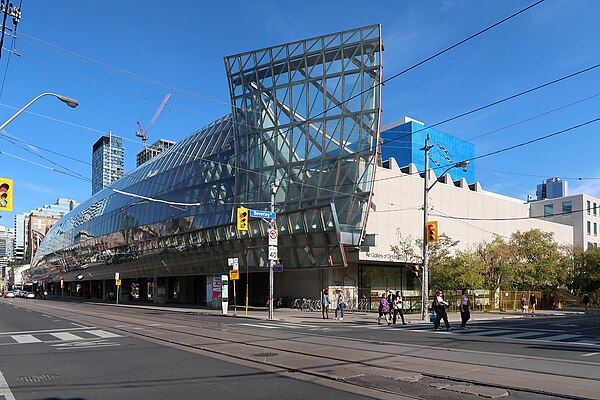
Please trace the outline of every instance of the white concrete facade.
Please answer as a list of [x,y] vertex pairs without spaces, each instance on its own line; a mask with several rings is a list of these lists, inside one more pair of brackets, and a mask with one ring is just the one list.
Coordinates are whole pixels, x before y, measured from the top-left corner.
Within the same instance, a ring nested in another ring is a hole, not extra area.
[[573,227],[573,245],[585,251],[592,246],[596,247],[600,246],[600,199],[584,194],[578,194],[557,198],[532,202],[530,205],[531,213],[531,217],[538,218],[566,225]]
[[[478,183],[467,185],[466,181],[453,182],[450,177],[451,171],[429,191],[430,219],[439,221],[439,232],[459,241],[458,248],[467,249],[482,242],[491,242],[497,234],[506,239],[518,231],[527,231],[534,228],[554,233],[554,240],[560,244],[573,245],[573,227],[545,220],[530,218],[529,204],[515,199],[484,191]],[[397,229],[403,237],[423,238],[423,218],[424,180],[413,165],[400,170],[393,161],[384,165],[390,165],[392,169],[378,168],[374,192],[374,205],[369,215],[366,230],[366,235],[375,235],[375,246],[369,247],[369,251],[361,251],[359,258],[364,261],[396,261],[390,250],[390,246],[397,243]],[[431,173],[429,183],[433,183],[437,178]]]

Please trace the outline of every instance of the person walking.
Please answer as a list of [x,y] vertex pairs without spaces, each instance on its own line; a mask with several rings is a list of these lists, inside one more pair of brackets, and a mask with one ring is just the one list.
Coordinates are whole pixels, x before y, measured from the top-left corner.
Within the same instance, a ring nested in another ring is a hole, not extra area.
[[434,300],[434,310],[436,314],[436,319],[434,325],[434,330],[438,330],[441,320],[443,319],[447,330],[451,329],[448,319],[446,307],[450,304],[444,300],[442,290],[437,290],[435,299]]
[[535,293],[532,293],[530,297],[530,301],[529,301],[532,314],[534,314],[536,309],[537,301],[537,299]]
[[329,319],[328,310],[329,310],[329,306],[331,302],[329,298],[328,291],[327,287],[322,290],[322,313],[323,319]]
[[342,290],[338,290],[337,307],[335,313],[335,318],[337,321],[338,317],[338,311],[340,312],[340,316],[339,320],[343,320],[344,319],[344,315],[345,301]]
[[403,300],[400,291],[396,291],[395,298],[393,304],[393,324],[396,324],[397,316],[399,314],[401,318],[402,322],[403,325],[407,325],[406,324],[403,311]]
[[463,288],[465,289],[462,289],[462,295],[460,307],[461,321],[461,329],[467,329],[466,326],[467,323],[470,319],[470,301],[467,288]]
[[583,297],[582,301],[584,305],[584,308],[586,312],[589,310],[590,302],[590,298],[588,294],[586,293]]
[[391,323],[389,319],[389,305],[386,297],[386,293],[384,292],[383,292],[380,299],[379,310],[378,308],[379,315],[377,319],[378,325],[381,325],[381,317],[384,317],[388,325],[388,327]]
[[390,322],[392,320],[394,311],[393,306],[396,296],[392,290],[389,290],[387,298],[389,313],[389,318]]
[[520,304],[522,312],[523,313],[527,310],[528,306],[527,305],[527,300],[525,294],[522,294],[520,301]]

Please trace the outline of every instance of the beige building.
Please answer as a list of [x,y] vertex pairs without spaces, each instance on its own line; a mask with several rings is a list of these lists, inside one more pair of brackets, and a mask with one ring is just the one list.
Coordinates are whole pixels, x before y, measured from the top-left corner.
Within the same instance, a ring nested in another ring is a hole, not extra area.
[[577,194],[563,197],[537,201],[530,203],[530,217],[542,219],[573,227],[573,245],[585,251],[591,247],[598,247],[600,244],[600,199],[584,194]]
[[[479,183],[469,184],[464,180],[452,181],[451,170],[433,186],[429,193],[429,220],[438,221],[440,234],[445,234],[454,240],[459,240],[458,248],[465,249],[485,241],[490,243],[496,235],[508,239],[513,232],[529,230],[535,228],[554,234],[554,238],[559,244],[573,245],[573,227],[565,224],[530,217],[530,204],[516,199],[484,191]],[[404,237],[422,238],[424,185],[424,180],[413,165],[400,169],[392,158],[384,163],[384,168],[378,168],[374,192],[374,203],[367,222],[366,232],[375,243],[368,250],[360,252],[360,261],[403,261],[394,259],[389,247],[397,242],[397,232]],[[432,172],[429,179],[431,185],[437,178]]]

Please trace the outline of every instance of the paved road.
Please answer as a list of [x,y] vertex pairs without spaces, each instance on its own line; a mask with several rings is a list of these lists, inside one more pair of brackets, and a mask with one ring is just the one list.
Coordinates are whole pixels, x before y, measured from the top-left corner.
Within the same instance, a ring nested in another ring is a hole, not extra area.
[[9,300],[3,299],[0,304],[0,399],[87,399],[190,399],[194,398],[219,399],[241,398],[248,399],[282,398],[289,399],[323,398],[340,399],[362,399],[367,397],[286,376],[279,371],[266,371],[143,340],[120,331],[83,322],[79,323],[51,314],[21,308],[29,306],[24,299]]
[[531,316],[523,318],[482,321],[468,325],[466,330],[457,329],[433,331],[431,325],[415,324],[389,326],[372,323],[356,323],[331,320],[325,321],[314,320],[297,322],[261,321],[239,322],[241,326],[258,329],[281,330],[291,332],[300,331],[332,336],[420,345],[426,345],[484,352],[534,356],[600,363],[600,314],[589,314],[585,315],[569,315],[554,317],[535,317]]
[[[549,318],[541,317],[519,318],[515,320],[476,321],[465,331],[434,332],[428,324],[389,327],[373,324],[371,316],[348,318],[344,321],[323,320],[312,314],[287,313],[286,320],[270,321],[209,315],[197,310],[174,310],[150,307],[130,308],[102,305],[16,299],[0,303],[0,321],[28,314],[36,316],[16,321],[14,326],[0,325],[5,340],[19,344],[5,347],[23,350],[10,355],[15,363],[23,362],[22,372],[8,372],[8,385],[29,394],[32,379],[49,380],[43,384],[73,390],[67,393],[75,395],[79,386],[89,390],[89,399],[101,394],[113,399],[116,390],[133,388],[127,395],[166,393],[172,398],[169,387],[175,385],[184,399],[190,393],[224,395],[233,394],[261,398],[254,391],[254,377],[270,391],[270,382],[275,376],[284,383],[272,388],[290,398],[352,398],[351,394],[365,398],[476,399],[475,394],[494,396],[507,394],[510,399],[600,398],[600,366],[593,352],[599,347],[596,343],[582,344],[582,340],[596,340],[593,327],[599,323],[594,315]],[[40,354],[60,371],[82,365],[81,369],[72,373],[74,380],[65,387],[64,372],[55,372],[63,381],[43,374],[25,375]],[[269,398],[276,392],[265,392],[263,388],[262,398]],[[33,346],[50,348],[43,351],[29,349]],[[46,321],[43,329],[34,321]],[[68,359],[71,352],[81,358]],[[199,387],[196,381],[211,383]],[[154,382],[164,383],[157,390]]]

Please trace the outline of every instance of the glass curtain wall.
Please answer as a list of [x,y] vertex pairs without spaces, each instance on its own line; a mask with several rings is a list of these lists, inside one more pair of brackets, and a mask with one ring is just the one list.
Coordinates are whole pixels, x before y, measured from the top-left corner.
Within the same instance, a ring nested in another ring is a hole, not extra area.
[[225,62],[232,102],[236,136],[236,198],[239,203],[252,208],[266,209],[270,201],[271,183],[276,182],[278,186],[276,198],[278,212],[304,209],[333,202],[342,231],[360,232],[363,227],[372,188],[378,143],[380,111],[381,55],[382,47],[380,25],[366,27],[226,57]]

